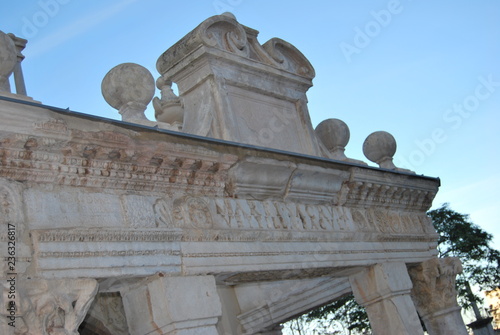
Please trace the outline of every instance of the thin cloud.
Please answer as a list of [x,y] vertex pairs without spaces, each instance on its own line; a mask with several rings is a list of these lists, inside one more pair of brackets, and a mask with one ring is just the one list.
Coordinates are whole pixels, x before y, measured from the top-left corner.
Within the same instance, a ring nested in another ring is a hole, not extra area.
[[491,176],[491,177],[484,179],[479,180],[473,183],[463,185],[453,189],[447,190],[449,194],[457,198],[463,198],[472,193],[477,194],[484,194],[488,190],[494,191],[498,190],[498,186],[500,185],[500,176]]
[[54,33],[47,36],[37,41],[27,49],[27,54],[29,51],[29,57],[32,58],[40,55],[89,30],[125,9],[125,8],[140,0],[127,0],[120,3],[103,9],[79,19],[67,26],[60,29]]

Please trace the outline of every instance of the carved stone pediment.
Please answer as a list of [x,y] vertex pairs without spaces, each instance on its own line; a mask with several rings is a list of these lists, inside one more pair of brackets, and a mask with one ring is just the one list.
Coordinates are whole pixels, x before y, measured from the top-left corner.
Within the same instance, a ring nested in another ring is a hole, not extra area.
[[262,45],[257,41],[258,32],[241,24],[230,13],[209,18],[160,56],[157,62],[157,68],[162,77],[177,84],[180,98],[184,105],[183,132],[263,147],[317,156],[321,156],[321,147],[314,133],[308,112],[306,92],[312,85],[312,80],[315,75],[314,69],[304,55],[291,44],[280,39],[274,38]]
[[193,53],[202,48],[204,52],[210,52],[214,53],[221,51],[287,71],[310,79],[314,78],[315,74],[313,67],[301,52],[288,42],[277,38],[273,38],[261,46],[257,40],[258,31],[243,25],[237,22],[235,17],[230,14],[217,15],[207,19],[172,47],[160,56],[157,63],[157,68],[160,73],[166,73],[172,66],[180,61],[187,55]]

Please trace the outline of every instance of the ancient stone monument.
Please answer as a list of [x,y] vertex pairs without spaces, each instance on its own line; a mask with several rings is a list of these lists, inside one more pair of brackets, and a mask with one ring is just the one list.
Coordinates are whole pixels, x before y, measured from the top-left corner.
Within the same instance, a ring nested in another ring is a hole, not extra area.
[[[103,97],[122,114],[122,121],[114,121],[44,105],[26,96],[20,64],[25,41],[0,33],[0,212],[0,239],[2,283],[0,333],[40,335],[80,334],[179,334],[281,334],[280,324],[313,308],[319,307],[351,292],[367,311],[375,334],[423,334],[418,313],[431,334],[467,334],[455,299],[454,277],[462,269],[457,259],[436,259],[436,234],[426,214],[439,187],[439,180],[395,167],[391,160],[397,147],[394,138],[384,131],[369,135],[362,150],[379,168],[345,156],[344,149],[349,139],[349,128],[342,121],[329,118],[313,129],[309,116],[306,94],[316,73],[306,57],[291,44],[277,38],[260,45],[257,31],[238,23],[231,14],[209,18],[161,55],[156,65],[161,76],[156,80],[143,66],[129,63],[118,65],[107,74],[102,83]],[[157,120],[148,120],[143,112],[152,100]],[[12,94],[8,77],[14,72],[17,92]],[[156,84],[162,95],[153,99]],[[171,89],[172,83],[177,83],[178,96]]]

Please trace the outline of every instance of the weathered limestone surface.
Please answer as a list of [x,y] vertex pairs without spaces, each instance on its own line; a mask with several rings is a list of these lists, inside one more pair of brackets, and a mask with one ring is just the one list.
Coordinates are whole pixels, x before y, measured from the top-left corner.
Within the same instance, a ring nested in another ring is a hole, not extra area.
[[96,333],[102,335],[127,335],[129,334],[126,316],[125,313],[121,296],[118,292],[101,292],[95,296],[95,299],[90,307],[84,324],[82,325],[84,329],[83,334],[89,333],[90,334]]
[[161,75],[179,86],[179,95],[184,105],[184,117],[183,132],[261,146],[319,156],[321,152],[320,145],[314,134],[307,108],[306,92],[312,85],[312,80],[315,75],[314,69],[304,55],[288,42],[275,38],[262,45],[257,41],[258,31],[239,24],[231,14],[209,18],[160,56],[157,63],[157,68]]
[[161,274],[146,279],[130,287],[125,287],[121,290],[130,333],[132,335],[140,335],[153,333],[160,334],[172,334],[179,335],[198,334],[217,335],[216,325],[221,314],[221,304],[216,289],[215,279],[211,276],[202,276],[166,277]]
[[[13,285],[15,289],[3,286],[2,306],[10,306],[1,312],[0,327],[2,334],[12,334],[16,335],[31,334],[35,335],[56,334],[78,335],[77,329],[84,319],[97,290],[97,282],[93,279],[61,279],[57,280],[35,279],[23,279],[9,274],[9,285]],[[14,293],[4,294],[8,292],[15,292],[15,299],[11,299],[9,295]],[[15,307],[15,312],[13,316],[9,307]],[[12,278],[15,278],[15,284],[12,284]]]
[[409,272],[413,282],[412,296],[419,314],[422,318],[430,335],[437,335],[468,334],[460,313],[461,309],[457,302],[455,284],[455,278],[457,274],[462,272],[462,267],[459,258],[447,258],[445,259],[432,259],[424,262],[413,268]]
[[[105,99],[121,112],[123,121],[105,120],[34,103],[19,94],[2,92],[0,98],[0,223],[5,232],[15,226],[16,262],[14,269],[2,262],[0,277],[3,283],[15,271],[17,334],[42,335],[76,334],[83,319],[82,333],[137,334],[279,334],[281,323],[353,291],[360,302],[366,306],[375,330],[389,324],[392,334],[422,334],[410,292],[417,303],[433,280],[420,280],[419,267],[436,257],[437,234],[426,214],[439,187],[439,180],[400,170],[391,163],[396,144],[386,134],[372,136],[366,154],[381,166],[377,169],[343,155],[349,132],[346,124],[329,120],[323,130],[313,130],[308,116],[306,95],[315,71],[301,52],[290,44],[276,38],[262,45],[257,42],[257,31],[239,24],[230,14],[209,18],[160,57],[157,64],[161,76],[156,83],[162,95],[153,102],[158,122],[147,120],[143,112],[153,95],[150,75],[135,63],[116,67],[107,77],[102,86]],[[0,250],[7,250],[11,235],[0,234]],[[8,288],[4,283],[2,303],[9,304]],[[1,330],[11,331],[5,311]],[[172,81],[180,87],[178,98],[171,90]],[[414,291],[406,268],[411,267]],[[329,137],[329,130],[343,132]],[[378,145],[380,136],[390,139]],[[452,320],[442,327],[450,330]],[[430,311],[429,320],[438,317]]]
[[351,276],[350,279],[354,295],[358,303],[365,307],[368,315],[374,335],[384,334],[389,335],[423,334],[423,330],[420,323],[415,307],[411,299],[410,294],[412,284],[406,268],[405,264],[401,262],[391,262],[389,263],[381,263],[365,269]]

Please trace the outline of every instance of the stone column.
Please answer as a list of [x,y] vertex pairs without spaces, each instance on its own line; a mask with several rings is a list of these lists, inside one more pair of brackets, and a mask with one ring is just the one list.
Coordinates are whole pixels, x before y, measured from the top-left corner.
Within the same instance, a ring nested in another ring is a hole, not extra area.
[[412,297],[419,313],[423,320],[430,335],[464,335],[468,334],[460,312],[461,308],[457,303],[456,297],[455,280],[456,275],[462,271],[462,267],[459,258],[435,258],[421,263],[417,266],[410,269],[409,273],[413,282]]
[[153,334],[158,335],[218,335],[216,325],[222,313],[220,300],[216,290],[215,278],[211,276],[165,277],[162,273],[148,278],[132,286],[122,289],[121,293],[130,334],[135,335]]
[[423,331],[414,305],[410,295],[412,284],[405,263],[399,262],[376,264],[350,277],[351,286],[357,302],[364,306],[367,312],[374,335],[422,335]]

